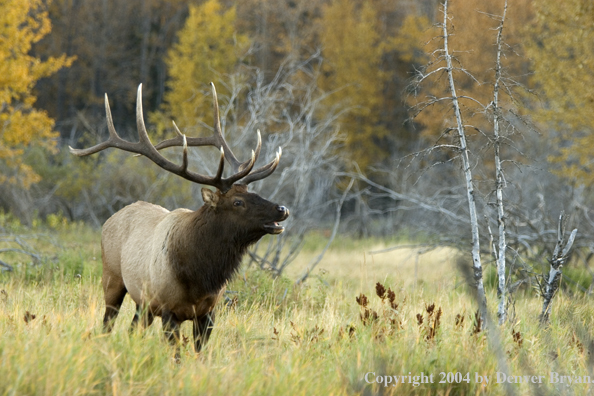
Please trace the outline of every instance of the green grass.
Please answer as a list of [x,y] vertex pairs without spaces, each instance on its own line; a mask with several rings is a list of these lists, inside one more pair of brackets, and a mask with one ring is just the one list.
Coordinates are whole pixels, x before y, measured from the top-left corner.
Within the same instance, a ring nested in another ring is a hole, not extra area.
[[[172,348],[163,340],[160,320],[145,331],[127,332],[133,313],[133,303],[127,297],[112,335],[101,335],[100,328],[104,308],[100,284],[101,268],[98,233],[80,224],[35,229],[40,238],[30,242],[46,259],[39,265],[30,265],[27,257],[12,255],[2,258],[15,265],[15,272],[0,274],[0,395],[73,395],[77,394],[152,395],[254,395],[447,394],[507,394],[504,385],[494,383],[496,372],[502,370],[497,351],[513,375],[544,375],[545,383],[533,387],[527,384],[511,385],[518,394],[589,394],[594,387],[585,384],[563,385],[548,383],[550,370],[565,375],[592,375],[587,348],[588,339],[594,338],[594,303],[582,294],[560,294],[555,300],[551,325],[544,329],[537,324],[542,302],[531,289],[517,297],[515,308],[516,322],[493,330],[490,338],[483,332],[472,334],[475,303],[447,266],[438,261],[419,267],[419,281],[440,271],[439,279],[411,284],[405,278],[413,276],[411,265],[394,276],[395,265],[360,257],[377,242],[349,242],[345,238],[329,252],[321,266],[327,269],[303,286],[294,287],[291,278],[272,279],[267,273],[255,269],[243,270],[228,287],[238,299],[235,307],[220,306],[215,331],[203,352],[197,357],[191,348],[191,326],[186,322],[182,328],[184,340],[180,365],[174,362]],[[368,383],[363,379],[368,371],[380,375],[433,375],[434,383],[415,386],[411,383],[385,387]],[[428,340],[426,305],[433,303],[443,311],[436,337]],[[373,285],[378,280],[393,290],[398,308],[394,312],[376,295]],[[368,296],[370,309],[378,313],[378,318],[364,325],[360,317],[362,310],[354,299],[362,292]],[[469,374],[470,383],[440,383],[440,372]],[[475,374],[491,377],[488,386],[475,383]],[[362,283],[358,268],[364,268],[370,281]],[[521,333],[521,345],[513,339],[512,329]],[[338,265],[349,267],[349,276],[343,275]],[[424,325],[418,326],[417,314],[424,314]],[[465,318],[460,326],[455,325],[458,313]],[[493,306],[495,297],[490,289],[489,301]],[[15,227],[14,232],[33,232]],[[494,337],[500,340],[500,348],[493,341]],[[307,264],[308,251],[301,260]]]

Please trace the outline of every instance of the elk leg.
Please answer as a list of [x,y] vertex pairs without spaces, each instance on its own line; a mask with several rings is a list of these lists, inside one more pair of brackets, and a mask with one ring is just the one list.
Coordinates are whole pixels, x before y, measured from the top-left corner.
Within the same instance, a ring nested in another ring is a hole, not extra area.
[[139,304],[136,304],[136,309],[135,314],[132,320],[131,325],[129,330],[131,334],[134,330],[135,330],[138,325],[139,320],[142,313],[141,312],[141,308]]
[[193,332],[195,352],[199,353],[208,340],[212,332],[214,326],[215,316],[215,312],[214,310],[209,313],[202,316],[194,319],[193,324]]
[[168,311],[163,311],[162,315],[162,320],[164,332],[166,338],[170,344],[176,346],[175,357],[176,362],[179,362],[180,358],[180,346],[179,342],[180,338],[180,323],[172,312]]
[[136,303],[136,311],[131,323],[130,332],[133,332],[137,327],[140,320],[142,328],[145,328],[151,326],[153,322],[154,316],[147,308],[140,307],[142,306]]
[[123,282],[114,282],[109,284],[104,284],[104,291],[106,307],[103,323],[103,331],[107,333],[112,331],[114,323],[127,292]]

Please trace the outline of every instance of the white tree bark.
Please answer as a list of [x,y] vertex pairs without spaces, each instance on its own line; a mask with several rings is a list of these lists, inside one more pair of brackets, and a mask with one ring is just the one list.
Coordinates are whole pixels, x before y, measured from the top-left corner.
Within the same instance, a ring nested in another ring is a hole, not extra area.
[[564,248],[562,249],[564,237],[564,227],[563,223],[564,217],[564,213],[562,212],[559,217],[557,237],[557,242],[551,259],[549,260],[550,266],[548,277],[545,274],[544,279],[545,283],[543,288],[541,284],[541,292],[544,298],[542,311],[540,317],[541,323],[547,323],[550,317],[552,310],[552,300],[558,290],[562,273],[562,268],[567,260],[569,251],[571,249],[577,233],[577,229],[574,229],[570,235]]
[[498,299],[498,307],[497,314],[500,325],[504,323],[506,319],[506,282],[505,278],[506,260],[506,248],[505,215],[503,201],[504,176],[502,168],[500,153],[500,119],[499,96],[499,91],[501,80],[501,70],[502,34],[507,8],[507,2],[506,0],[502,17],[498,27],[497,42],[497,48],[495,72],[495,81],[493,94],[494,134],[494,147],[496,182],[496,191],[497,211],[498,233],[497,267],[498,283],[497,291]]
[[486,298],[482,276],[482,267],[480,253],[480,246],[478,220],[470,162],[465,130],[455,85],[453,70],[452,57],[449,50],[448,43],[449,34],[447,29],[448,17],[448,0],[445,0],[443,6],[443,46],[444,56],[446,63],[449,86],[456,120],[458,136],[460,141],[460,148],[462,161],[463,173],[465,178],[472,237],[472,252],[474,279],[482,317],[485,318],[487,313],[487,307]]

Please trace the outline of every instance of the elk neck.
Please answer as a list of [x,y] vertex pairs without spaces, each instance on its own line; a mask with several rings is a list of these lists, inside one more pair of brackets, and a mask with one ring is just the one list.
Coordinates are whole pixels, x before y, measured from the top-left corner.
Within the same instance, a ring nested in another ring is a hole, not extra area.
[[216,293],[224,286],[237,270],[248,247],[260,238],[246,234],[232,224],[218,220],[215,211],[207,206],[202,206],[198,211],[185,213],[180,218],[171,228],[167,236],[167,250],[168,260],[174,271],[178,280],[185,288],[191,299],[192,295],[201,296],[205,293]]

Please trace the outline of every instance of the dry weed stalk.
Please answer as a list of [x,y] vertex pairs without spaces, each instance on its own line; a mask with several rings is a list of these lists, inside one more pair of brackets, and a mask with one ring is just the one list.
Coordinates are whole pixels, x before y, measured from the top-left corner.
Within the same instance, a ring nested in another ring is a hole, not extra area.
[[429,342],[435,340],[441,323],[441,319],[443,312],[440,306],[436,311],[435,306],[435,302],[431,304],[425,304],[426,322],[423,314],[417,314],[416,316],[418,325],[425,336],[425,340]]
[[368,307],[369,301],[368,297],[362,293],[355,298],[361,309],[360,317],[364,326],[370,325],[374,326],[375,339],[382,340],[387,336],[392,336],[396,330],[402,329],[402,319],[399,317],[400,313],[398,309],[400,305],[406,303],[406,297],[400,304],[396,302],[396,293],[390,288],[386,289],[384,285],[377,281],[375,289],[376,295],[380,298],[382,306],[380,313]]
[[319,327],[317,324],[313,328],[304,330],[299,328],[296,324],[290,321],[291,326],[295,332],[291,332],[291,341],[295,343],[298,346],[304,343],[311,344],[318,342],[320,340],[320,336],[324,333],[324,329]]
[[456,330],[460,330],[464,327],[464,323],[465,315],[464,313],[460,314],[457,314],[455,318],[455,328]]
[[483,331],[483,324],[484,322],[480,313],[480,310],[477,310],[474,315],[474,322],[472,330],[471,335],[476,335]]

